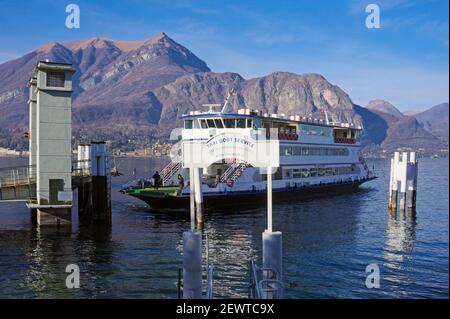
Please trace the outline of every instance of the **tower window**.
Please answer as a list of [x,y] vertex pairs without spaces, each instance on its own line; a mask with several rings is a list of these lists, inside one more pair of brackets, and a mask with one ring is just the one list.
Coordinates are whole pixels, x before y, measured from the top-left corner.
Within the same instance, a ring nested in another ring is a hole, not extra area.
[[65,73],[59,72],[47,72],[47,79],[46,86],[49,87],[64,87],[65,79]]

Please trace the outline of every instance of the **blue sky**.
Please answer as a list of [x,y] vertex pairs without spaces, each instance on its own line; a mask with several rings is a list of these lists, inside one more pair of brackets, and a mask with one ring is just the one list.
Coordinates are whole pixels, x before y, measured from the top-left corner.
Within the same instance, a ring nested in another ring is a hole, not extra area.
[[[26,1],[0,0],[0,63],[16,58],[50,41],[76,41],[95,36],[126,40],[143,40],[163,31],[207,62],[214,72],[236,72],[247,78],[265,75],[275,71],[288,71],[298,73],[319,73],[346,91],[355,103],[363,105],[373,99],[386,99],[402,110],[419,110],[449,100],[449,83],[448,0],[420,0],[415,1],[397,0],[340,0],[254,1],[250,0],[230,1],[193,1],[163,0],[141,1],[134,0],[120,1],[70,1],[52,0]],[[81,12],[81,29],[67,29],[65,25],[65,6],[71,3],[79,4]],[[369,29],[365,27],[366,12],[365,8],[368,3],[377,3],[381,11],[381,29]]]

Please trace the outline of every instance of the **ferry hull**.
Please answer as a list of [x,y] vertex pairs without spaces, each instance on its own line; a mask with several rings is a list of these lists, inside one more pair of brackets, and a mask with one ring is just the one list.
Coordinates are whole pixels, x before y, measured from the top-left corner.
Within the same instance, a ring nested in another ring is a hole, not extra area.
[[[296,201],[301,200],[353,192],[357,191],[361,184],[375,178],[368,178],[368,179],[352,182],[343,183],[318,185],[309,187],[278,190],[273,190],[273,202],[279,202]],[[211,209],[224,207],[243,206],[241,205],[252,206],[265,206],[267,203],[267,193],[264,191],[256,192],[232,192],[217,194],[204,194],[204,205],[206,209]],[[157,209],[184,209],[188,210],[190,206],[190,199],[189,195],[177,196],[152,196],[151,194],[131,193],[129,195],[137,198],[145,202],[151,207]]]

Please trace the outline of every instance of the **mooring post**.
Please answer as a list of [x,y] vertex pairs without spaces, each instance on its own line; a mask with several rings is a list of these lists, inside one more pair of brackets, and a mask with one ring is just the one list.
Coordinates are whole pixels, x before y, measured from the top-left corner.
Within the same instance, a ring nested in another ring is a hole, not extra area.
[[200,232],[195,229],[195,172],[199,169],[190,167],[189,169],[190,181],[189,179],[190,187],[190,230],[183,233],[183,299],[200,299],[202,294],[202,236]]
[[94,224],[104,224],[108,225],[111,224],[111,207],[110,182],[108,179],[110,175],[110,171],[108,168],[107,151],[106,142],[102,141],[100,142],[91,142],[90,150],[92,179],[92,209],[93,215],[92,217]]
[[416,159],[416,155],[415,151],[410,153],[409,165],[410,169],[409,168],[410,177],[408,183],[408,210],[415,211],[416,207],[416,200],[417,182],[418,164]]
[[83,144],[81,144],[77,146],[77,167],[76,167],[79,174],[82,175],[83,175],[84,165],[84,157],[85,145]]
[[[262,233],[263,249],[263,268],[273,269],[276,272],[266,271],[263,272],[263,279],[268,280],[276,280],[282,283],[282,232],[279,231],[273,232],[272,215],[272,168],[268,166],[267,171],[267,229]],[[273,292],[268,292],[262,297],[265,299],[270,299],[282,296],[283,292],[281,291],[275,296]],[[282,289],[281,285],[272,287],[275,288]]]
[[398,195],[398,168],[400,159],[400,155],[398,151],[394,153],[393,166],[393,178],[394,178],[392,186],[391,203],[391,209],[394,211],[398,210],[397,209]]
[[196,212],[196,221],[199,226],[202,227],[204,221],[203,216],[203,199],[202,186],[201,179],[200,168],[195,168],[194,171],[194,188]]
[[392,210],[392,195],[394,180],[394,158],[391,158],[390,163],[390,171],[389,188],[389,192],[388,197],[389,195],[388,202],[388,206],[389,210]]
[[183,299],[200,299],[202,295],[202,236],[200,232],[195,230],[194,231],[190,230],[183,233]]
[[190,179],[189,177],[190,195],[190,211],[191,231],[194,231],[195,229],[195,195],[194,176],[194,168],[189,168],[189,173]]
[[400,182],[400,203],[399,210],[404,213],[406,206],[406,197],[408,173],[408,155],[407,151],[402,153],[402,158],[400,164],[399,176]]

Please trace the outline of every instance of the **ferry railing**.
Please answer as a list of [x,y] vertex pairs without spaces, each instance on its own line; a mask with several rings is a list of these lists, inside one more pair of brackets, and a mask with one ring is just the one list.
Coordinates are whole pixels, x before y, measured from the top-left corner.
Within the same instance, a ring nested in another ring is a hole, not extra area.
[[237,166],[237,163],[235,162],[233,162],[222,175],[220,178],[220,182],[224,182],[230,176]]
[[237,170],[241,170],[241,172],[247,167],[247,163],[245,162],[234,162],[222,175],[220,178],[220,182],[224,182],[227,181],[228,178],[232,178],[234,182],[237,176],[236,174]]
[[178,172],[181,166],[181,162],[171,162],[167,165],[161,170],[161,174],[163,185],[164,186],[169,181],[172,176]]

